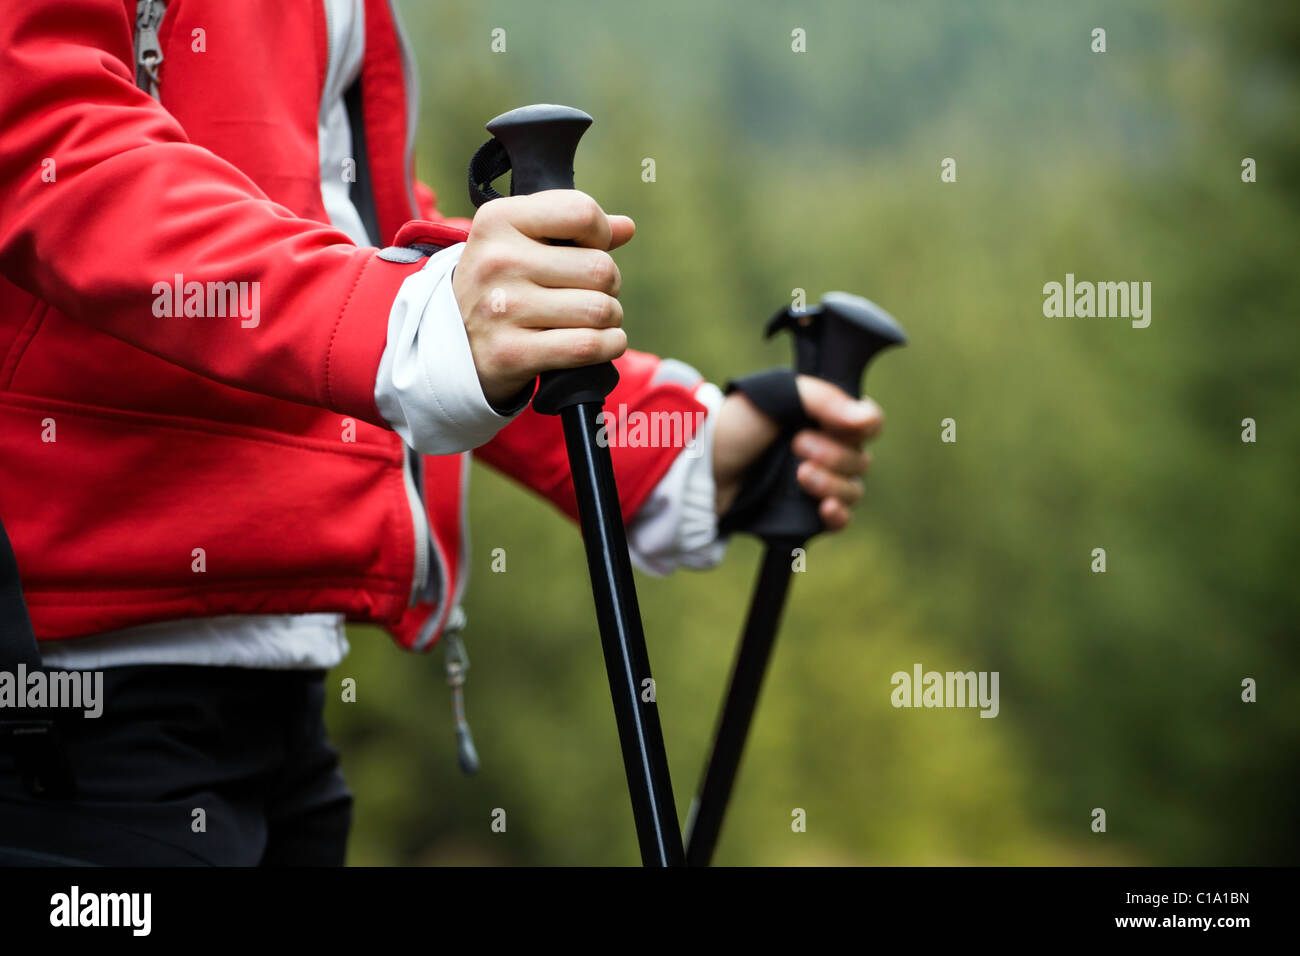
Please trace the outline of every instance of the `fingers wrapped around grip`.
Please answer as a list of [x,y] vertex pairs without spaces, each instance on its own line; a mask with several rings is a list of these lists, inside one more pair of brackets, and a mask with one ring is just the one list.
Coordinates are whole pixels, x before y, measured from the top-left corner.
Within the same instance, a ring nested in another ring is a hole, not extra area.
[[627,217],[606,215],[590,197],[575,190],[554,190],[529,195],[494,199],[480,207],[451,281],[463,320],[480,381],[490,401],[514,394],[539,372],[597,364],[618,358],[627,348],[620,302],[621,275],[609,251],[632,237],[635,227]]
[[530,240],[523,240],[484,258],[478,267],[483,275],[509,276],[527,280],[544,287],[560,289],[588,289],[616,297],[621,291],[621,273],[610,254],[600,249],[542,245]]
[[623,320],[623,309],[619,300],[602,292],[576,288],[554,288],[541,290],[520,304],[516,320],[519,327],[533,329],[616,329],[621,327]]
[[491,228],[502,225],[536,240],[565,240],[583,247],[609,250],[615,245],[614,226],[610,218],[590,196],[577,190],[550,190],[529,195],[506,197],[488,202],[478,210],[473,223]]
[[574,328],[521,331],[499,337],[493,342],[489,365],[490,374],[507,378],[527,380],[544,371],[590,365],[615,359],[626,350],[626,336],[621,329],[598,330]]

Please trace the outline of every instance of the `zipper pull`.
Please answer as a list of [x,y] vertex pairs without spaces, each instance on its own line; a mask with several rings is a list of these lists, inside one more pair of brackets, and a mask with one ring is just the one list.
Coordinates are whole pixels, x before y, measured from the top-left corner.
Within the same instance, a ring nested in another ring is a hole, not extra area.
[[465,774],[475,774],[479,768],[479,760],[470,728],[465,715],[463,696],[463,685],[470,664],[459,632],[444,634],[446,680],[451,689],[453,714],[455,726],[459,765]]
[[158,28],[165,12],[165,3],[161,0],[138,0],[135,40],[136,64],[136,80],[139,87],[147,92],[155,99],[160,99],[158,90],[160,83],[158,69],[163,59],[158,33]]

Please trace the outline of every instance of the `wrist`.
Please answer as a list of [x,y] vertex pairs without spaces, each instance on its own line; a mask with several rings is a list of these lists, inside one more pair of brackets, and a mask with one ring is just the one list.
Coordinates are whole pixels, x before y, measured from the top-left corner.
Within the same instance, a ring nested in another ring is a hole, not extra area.
[[713,447],[713,471],[716,489],[716,513],[720,515],[727,511],[739,493],[744,474],[779,435],[778,426],[739,391],[727,394],[718,410]]
[[[480,383],[489,406],[498,414],[503,416],[512,417],[523,409],[531,400],[536,387],[537,380],[535,376],[512,390],[507,387],[490,392],[480,375]],[[505,397],[498,397],[498,392]]]

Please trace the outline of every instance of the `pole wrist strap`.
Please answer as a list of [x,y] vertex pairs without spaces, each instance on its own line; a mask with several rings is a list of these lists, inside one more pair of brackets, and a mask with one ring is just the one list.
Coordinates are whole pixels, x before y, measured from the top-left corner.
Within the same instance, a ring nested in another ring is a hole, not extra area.
[[789,440],[796,432],[813,424],[804,409],[797,388],[795,371],[787,367],[777,367],[728,381],[724,393],[740,392],[761,411],[776,422],[780,429],[780,436],[747,472],[735,502],[719,520],[719,533],[724,534],[746,530],[760,514],[785,469],[786,460],[793,455],[788,446]]

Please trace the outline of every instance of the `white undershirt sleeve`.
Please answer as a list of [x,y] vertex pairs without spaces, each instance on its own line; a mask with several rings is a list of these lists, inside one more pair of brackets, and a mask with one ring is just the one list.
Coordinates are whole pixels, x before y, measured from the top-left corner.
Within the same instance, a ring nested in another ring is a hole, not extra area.
[[381,357],[375,387],[375,399],[378,410],[409,446],[426,455],[446,455],[470,450],[487,442],[527,405],[528,395],[517,407],[501,413],[492,407],[484,396],[457,301],[452,290],[452,272],[465,246],[462,242],[432,254],[421,270],[411,275],[401,285],[390,312],[387,343]]
[[634,565],[647,573],[665,575],[679,567],[701,569],[716,566],[725,556],[726,539],[718,536],[716,508],[716,488],[713,470],[713,449],[715,416],[724,396],[715,384],[704,382],[696,388],[695,397],[706,407],[707,413],[693,441],[683,450],[629,523],[627,530],[630,555]]

